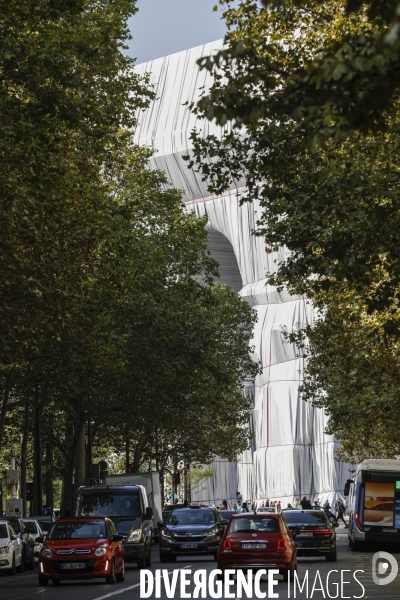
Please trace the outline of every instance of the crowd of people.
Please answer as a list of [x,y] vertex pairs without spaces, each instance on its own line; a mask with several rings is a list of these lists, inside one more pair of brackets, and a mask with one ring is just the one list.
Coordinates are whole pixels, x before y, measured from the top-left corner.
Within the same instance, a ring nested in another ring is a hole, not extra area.
[[[323,509],[329,520],[333,521],[337,523],[341,520],[347,529],[348,525],[344,518],[345,510],[345,506],[342,500],[338,498],[335,503],[335,506],[332,508],[328,500],[321,506],[320,500],[316,499],[312,501],[304,495],[300,501],[298,497],[294,499],[294,504],[288,503],[286,509],[300,509],[304,510]],[[248,500],[241,502],[234,502],[231,509],[238,513],[245,512],[253,512],[257,510],[257,504],[255,501]],[[280,500],[273,500],[265,499],[258,508],[273,508],[275,512],[280,513],[282,510],[282,505]],[[226,500],[223,500],[221,504],[217,507],[221,510],[229,510],[228,504]]]

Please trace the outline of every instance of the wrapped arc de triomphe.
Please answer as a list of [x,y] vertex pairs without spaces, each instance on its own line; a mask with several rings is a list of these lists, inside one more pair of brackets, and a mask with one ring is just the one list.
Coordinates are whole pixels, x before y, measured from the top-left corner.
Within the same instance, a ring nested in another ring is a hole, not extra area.
[[304,362],[292,344],[285,343],[282,336],[282,326],[290,331],[313,320],[313,309],[304,298],[291,296],[266,284],[265,273],[275,271],[278,253],[267,253],[263,239],[252,235],[260,211],[256,203],[239,205],[243,189],[239,183],[219,198],[210,194],[199,173],[189,168],[183,156],[190,153],[190,133],[194,127],[203,134],[221,135],[221,129],[213,124],[197,119],[190,111],[187,104],[197,100],[211,82],[211,74],[199,70],[196,60],[221,48],[222,40],[139,65],[135,69],[140,73],[148,72],[156,93],[156,99],[140,116],[134,139],[138,144],[155,148],[149,167],[164,170],[173,187],[183,190],[183,203],[200,216],[208,215],[209,249],[220,264],[220,283],[230,285],[257,311],[258,319],[254,333],[255,358],[262,364],[262,374],[252,383],[245,386],[245,392],[253,397],[252,426],[254,433],[252,448],[240,457],[237,464],[216,459],[214,476],[192,491],[192,498],[205,501],[236,500],[238,490],[244,499],[255,499],[259,505],[263,499],[280,499],[283,506],[300,496],[333,500],[343,489],[349,475],[347,466],[335,460],[336,441],[325,433],[326,418],[323,412],[302,400],[299,394]]

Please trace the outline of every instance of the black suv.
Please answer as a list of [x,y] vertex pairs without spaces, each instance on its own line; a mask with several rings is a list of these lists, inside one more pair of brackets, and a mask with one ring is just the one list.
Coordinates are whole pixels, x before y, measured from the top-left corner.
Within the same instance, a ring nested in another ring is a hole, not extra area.
[[325,556],[328,562],[335,562],[337,558],[336,549],[336,534],[334,530],[337,525],[330,523],[324,511],[318,510],[284,510],[282,514],[294,539],[298,556]]
[[213,508],[204,506],[194,503],[185,508],[175,508],[168,519],[166,525],[160,522],[161,534],[159,546],[160,550],[160,562],[174,562],[177,556],[192,555],[213,555],[216,560],[216,554],[224,532],[224,526],[221,516],[217,510]]
[[30,533],[25,530],[25,525],[22,519],[17,517],[6,517],[6,519],[12,526],[16,534],[20,539],[23,545],[23,549],[24,557],[22,561],[23,567],[28,569],[33,570],[35,566],[34,557],[34,539]]

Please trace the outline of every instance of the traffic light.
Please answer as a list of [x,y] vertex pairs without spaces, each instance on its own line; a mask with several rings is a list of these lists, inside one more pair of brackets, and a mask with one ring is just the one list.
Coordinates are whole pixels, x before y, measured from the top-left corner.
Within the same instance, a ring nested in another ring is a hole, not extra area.
[[136,465],[133,463],[129,463],[129,471],[127,472],[132,473],[136,473]]
[[173,473],[173,482],[176,484],[174,485],[179,485],[180,483],[180,472],[179,470],[175,470]]
[[25,497],[27,501],[32,501],[33,499],[33,482],[26,482],[26,493]]

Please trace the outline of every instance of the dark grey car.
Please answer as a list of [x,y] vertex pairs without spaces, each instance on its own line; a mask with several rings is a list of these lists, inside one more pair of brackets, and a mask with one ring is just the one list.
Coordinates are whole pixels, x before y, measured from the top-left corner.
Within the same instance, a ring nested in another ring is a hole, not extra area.
[[336,524],[331,524],[328,519],[324,511],[316,510],[285,510],[282,514],[294,539],[298,556],[325,556],[328,562],[335,562],[337,557],[336,552],[336,535],[335,530]]
[[175,509],[170,516],[166,525],[162,528],[159,546],[160,548],[160,561],[163,562],[175,561],[177,556],[192,555],[213,555],[216,559],[216,555],[224,530],[224,526],[221,516],[217,510],[209,507],[196,506],[192,506],[187,508]]

